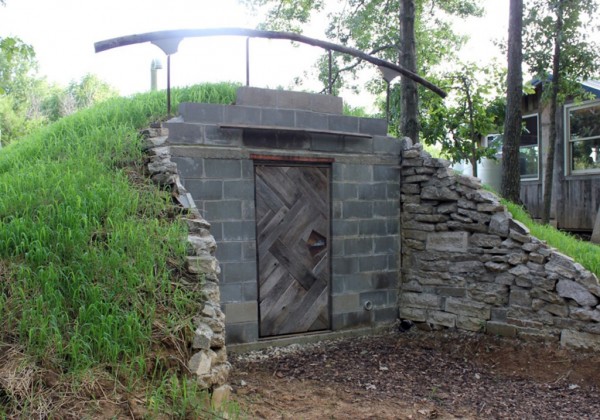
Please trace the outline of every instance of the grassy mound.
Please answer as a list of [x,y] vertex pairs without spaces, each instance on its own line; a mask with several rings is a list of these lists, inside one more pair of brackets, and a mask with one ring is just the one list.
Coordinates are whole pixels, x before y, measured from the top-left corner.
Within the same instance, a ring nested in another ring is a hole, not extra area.
[[[22,417],[117,416],[121,415],[194,416],[206,408],[200,401],[202,397],[191,380],[185,379],[186,337],[190,332],[191,318],[201,297],[183,290],[172,277],[185,254],[185,228],[179,222],[166,220],[170,198],[137,175],[143,160],[138,132],[151,121],[164,118],[166,107],[164,92],[111,100],[58,121],[0,151],[0,310],[2,322],[0,352],[0,415]],[[227,84],[197,86],[173,91],[174,107],[180,102],[232,103],[235,96],[235,86]]]

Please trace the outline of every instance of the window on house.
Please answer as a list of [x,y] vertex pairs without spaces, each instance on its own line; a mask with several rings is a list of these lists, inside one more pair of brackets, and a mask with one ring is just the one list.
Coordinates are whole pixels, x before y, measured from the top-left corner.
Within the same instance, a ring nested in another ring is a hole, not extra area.
[[522,179],[537,179],[539,175],[539,131],[538,114],[528,115],[523,117],[523,131],[521,136],[519,152],[520,172]]
[[568,153],[570,164],[570,172],[584,172],[600,170],[600,101],[583,105],[566,107],[566,134],[568,141]]

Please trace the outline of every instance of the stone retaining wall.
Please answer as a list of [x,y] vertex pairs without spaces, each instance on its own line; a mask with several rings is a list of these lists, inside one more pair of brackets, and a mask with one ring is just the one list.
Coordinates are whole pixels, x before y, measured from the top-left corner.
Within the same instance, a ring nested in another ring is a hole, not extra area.
[[402,277],[399,303],[400,318],[414,321],[421,328],[448,327],[530,339],[555,340],[569,346],[600,349],[600,287],[596,276],[571,259],[532,236],[526,227],[514,219],[493,193],[483,190],[478,179],[454,174],[446,161],[432,158],[419,144],[413,145],[407,140],[403,153],[401,198],[402,206]]
[[181,184],[177,171],[177,166],[171,159],[169,147],[163,146],[167,138],[167,130],[162,128],[150,128],[143,132],[147,157],[147,171],[151,179],[161,187],[171,192],[175,205],[185,211],[183,219],[188,227],[188,234],[189,253],[186,260],[186,272],[196,281],[183,286],[196,290],[199,286],[206,300],[199,302],[199,312],[194,318],[195,333],[191,345],[194,353],[188,363],[188,368],[196,377],[201,387],[212,392],[213,402],[217,405],[230,393],[230,387],[226,384],[231,366],[227,360],[225,341],[225,318],[220,305],[219,275],[220,271],[219,264],[215,257],[216,243],[210,231],[210,225],[199,213],[191,196]]

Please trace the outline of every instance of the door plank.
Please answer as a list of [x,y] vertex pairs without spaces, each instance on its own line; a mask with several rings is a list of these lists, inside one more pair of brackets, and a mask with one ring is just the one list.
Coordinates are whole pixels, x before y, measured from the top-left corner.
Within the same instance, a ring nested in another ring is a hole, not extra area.
[[260,336],[269,336],[312,331],[329,328],[329,173],[329,168],[285,165],[276,166],[259,165],[255,166],[256,186],[257,243],[259,283]]

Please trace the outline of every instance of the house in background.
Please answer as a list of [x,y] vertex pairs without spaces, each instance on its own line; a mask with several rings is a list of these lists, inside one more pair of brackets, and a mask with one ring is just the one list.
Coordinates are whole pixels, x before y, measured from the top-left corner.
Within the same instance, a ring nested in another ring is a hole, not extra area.
[[[569,102],[559,109],[560,117],[557,121],[558,142],[556,148],[551,215],[551,223],[561,229],[574,232],[589,232],[593,230],[600,201],[600,81],[588,81],[581,84],[583,88],[593,99],[581,102]],[[541,218],[543,205],[543,178],[549,141],[550,107],[542,102],[542,81],[533,81],[534,92],[523,96],[522,102],[523,128],[520,144],[521,199],[533,218]],[[495,147],[497,160],[485,159],[478,163],[478,175],[482,182],[500,192],[502,169],[501,165],[502,149],[502,136],[498,134],[489,134],[482,139],[481,147]],[[453,169],[468,175],[473,174],[469,163],[454,164]]]
[[[594,99],[581,102],[568,102],[558,110],[560,116],[557,120],[557,140],[554,168],[551,220],[560,229],[576,232],[592,232],[600,201],[600,81],[587,81],[581,85]],[[543,85],[540,81],[534,81],[535,92],[523,97],[522,107],[525,132],[521,139],[520,155],[521,165],[521,199],[534,218],[541,218],[543,205],[543,180],[547,152],[549,143],[550,108],[541,101]]]

